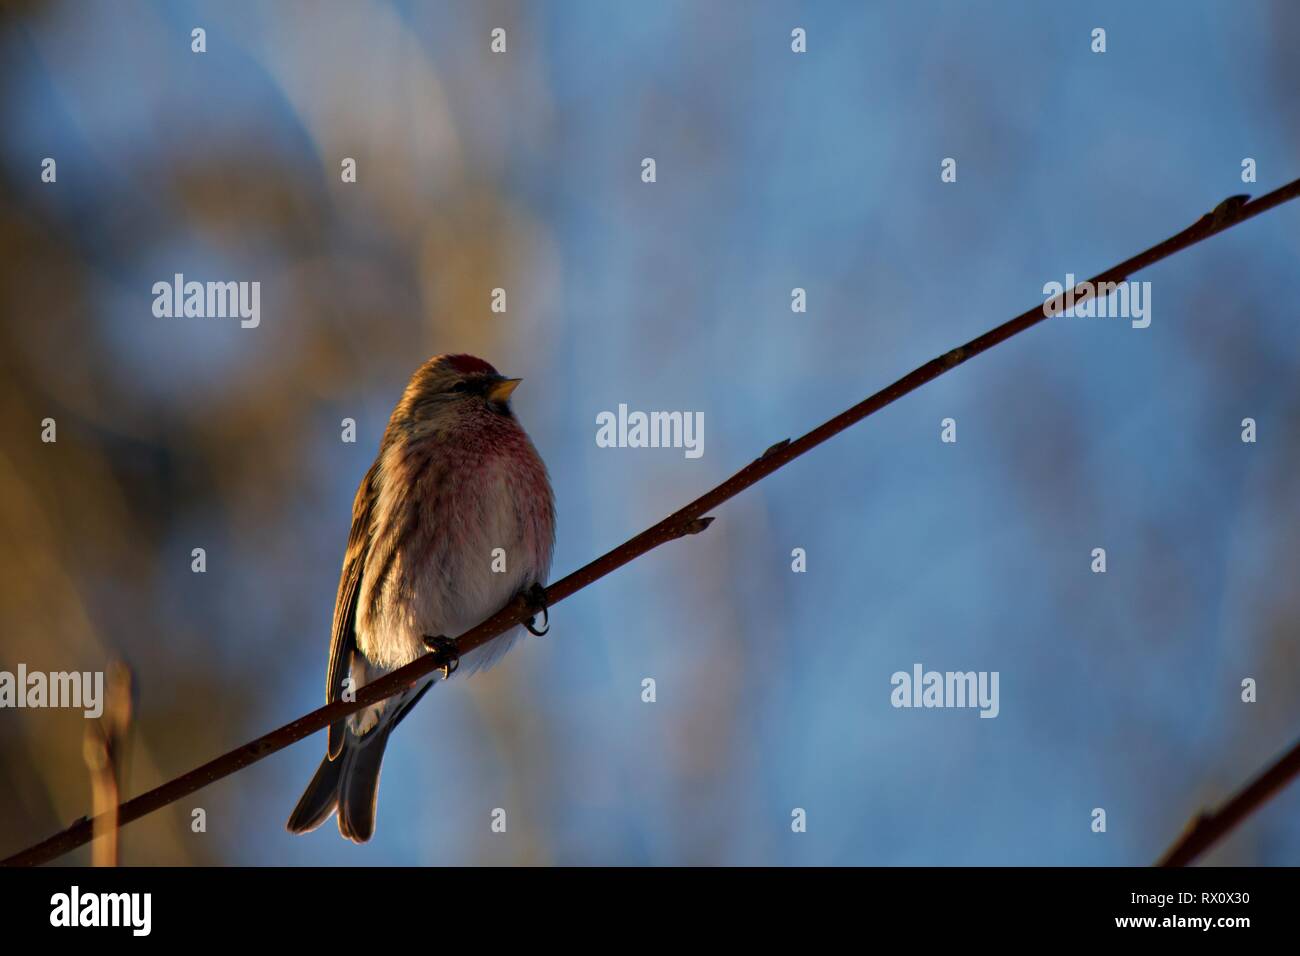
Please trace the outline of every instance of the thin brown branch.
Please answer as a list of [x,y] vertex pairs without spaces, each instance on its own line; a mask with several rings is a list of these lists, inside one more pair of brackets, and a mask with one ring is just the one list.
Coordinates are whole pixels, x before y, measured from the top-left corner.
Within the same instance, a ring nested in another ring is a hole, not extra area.
[[[547,604],[552,606],[660,545],[707,528],[706,513],[840,432],[984,351],[1047,319],[1050,306],[1063,307],[1065,292],[1046,303],[1037,305],[971,341],[932,360],[794,441],[780,441],[726,481],[650,528],[545,589]],[[463,655],[523,621],[533,614],[521,597],[457,639],[454,652],[435,651],[358,690],[354,701],[331,703],[125,803],[119,809],[119,823],[123,826],[229,775],[321,729],[351,713],[406,688],[447,664],[452,653]],[[1079,304],[1091,297],[1098,283],[1123,281],[1131,274],[1300,195],[1300,179],[1250,202],[1239,196],[1229,198],[1185,230],[1093,277],[1091,288],[1075,287],[1074,300]],[[92,835],[92,821],[83,818],[59,833],[1,862],[6,865],[30,865],[47,862],[85,843]]]
[[1219,809],[1211,813],[1203,813],[1194,818],[1179,838],[1166,852],[1157,865],[1164,867],[1182,867],[1191,863],[1293,780],[1300,772],[1300,741]]

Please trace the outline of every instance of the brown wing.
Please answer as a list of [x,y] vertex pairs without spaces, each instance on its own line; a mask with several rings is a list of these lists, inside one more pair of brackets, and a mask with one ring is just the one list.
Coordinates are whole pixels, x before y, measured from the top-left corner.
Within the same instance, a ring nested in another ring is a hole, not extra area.
[[[369,550],[371,513],[374,500],[374,485],[379,465],[378,458],[359,486],[354,502],[351,528],[336,599],[327,680],[327,703],[335,702],[342,695],[342,681],[350,674],[353,655],[356,651],[355,629],[357,598]],[[345,720],[339,720],[329,726],[328,756],[331,760],[337,757],[343,747]]]

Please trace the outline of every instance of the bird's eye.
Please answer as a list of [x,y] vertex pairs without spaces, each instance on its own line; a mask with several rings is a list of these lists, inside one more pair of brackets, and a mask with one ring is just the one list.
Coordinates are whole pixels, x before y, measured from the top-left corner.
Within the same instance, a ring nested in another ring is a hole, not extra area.
[[468,388],[468,383],[465,381],[459,381],[449,390],[452,392],[465,392]]

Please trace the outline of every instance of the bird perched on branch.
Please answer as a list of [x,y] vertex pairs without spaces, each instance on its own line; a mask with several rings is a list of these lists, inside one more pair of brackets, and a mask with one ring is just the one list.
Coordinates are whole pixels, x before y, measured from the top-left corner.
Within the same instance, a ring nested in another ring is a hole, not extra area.
[[[508,404],[520,380],[501,376],[487,361],[464,354],[435,356],[416,370],[390,418],[377,457],[358,488],[335,606],[327,679],[327,702],[332,702],[433,649],[449,650],[448,636],[458,636],[490,616],[521,593],[532,594],[535,605],[549,570],[554,538],[554,501],[544,464]],[[435,682],[458,672],[469,673],[498,661],[520,634],[514,627],[410,688],[330,725],[327,753],[286,824],[291,832],[313,831],[337,810],[340,833],[356,843],[366,842],[374,832],[380,766],[389,734]]]

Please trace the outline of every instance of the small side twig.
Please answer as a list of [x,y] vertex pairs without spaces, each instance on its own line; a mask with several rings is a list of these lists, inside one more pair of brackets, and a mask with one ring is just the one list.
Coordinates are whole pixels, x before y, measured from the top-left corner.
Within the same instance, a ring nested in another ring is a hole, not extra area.
[[87,720],[83,752],[90,776],[94,817],[92,824],[92,865],[96,867],[116,867],[119,860],[119,799],[124,762],[123,756],[130,728],[132,713],[132,676],[129,668],[123,663],[113,663],[109,669],[102,716],[97,720]]

